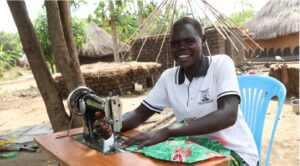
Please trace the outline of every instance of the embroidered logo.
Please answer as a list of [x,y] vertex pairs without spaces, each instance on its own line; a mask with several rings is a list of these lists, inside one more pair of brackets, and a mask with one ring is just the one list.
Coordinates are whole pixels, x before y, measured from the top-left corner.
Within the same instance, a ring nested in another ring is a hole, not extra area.
[[213,101],[210,97],[209,92],[209,88],[208,88],[204,90],[200,90],[201,95],[200,93],[200,99],[199,104],[202,104],[200,105],[210,103]]

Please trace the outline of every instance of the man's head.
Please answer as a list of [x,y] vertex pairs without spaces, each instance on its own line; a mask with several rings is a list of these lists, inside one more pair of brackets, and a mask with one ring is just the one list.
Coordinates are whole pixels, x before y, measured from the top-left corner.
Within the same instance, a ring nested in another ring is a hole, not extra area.
[[202,47],[205,41],[205,36],[203,33],[202,27],[198,21],[192,18],[187,17],[183,17],[174,23],[171,30],[170,39],[171,51],[173,55],[174,59],[180,66],[184,68],[188,68],[192,67],[201,59],[202,53]]

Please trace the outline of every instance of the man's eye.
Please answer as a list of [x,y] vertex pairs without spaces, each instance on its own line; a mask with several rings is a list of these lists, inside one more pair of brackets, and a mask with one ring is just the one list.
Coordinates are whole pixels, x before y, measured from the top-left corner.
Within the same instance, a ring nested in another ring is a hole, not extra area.
[[195,43],[195,41],[191,40],[185,42],[190,45]]

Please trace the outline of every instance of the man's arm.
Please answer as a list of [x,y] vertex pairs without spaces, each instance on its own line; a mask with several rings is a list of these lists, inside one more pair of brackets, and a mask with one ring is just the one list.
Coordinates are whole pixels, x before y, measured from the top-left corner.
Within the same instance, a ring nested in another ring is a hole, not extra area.
[[[124,131],[136,128],[137,127],[141,124],[143,123],[155,113],[155,112],[149,109],[145,106],[142,104],[140,104],[135,110],[125,113],[122,117],[122,127],[121,131]],[[97,120],[94,124],[94,128],[96,129],[97,133],[104,135],[107,140],[111,135],[112,129],[110,125],[106,122],[105,121],[103,117],[105,116],[100,113],[101,112],[97,112],[96,111],[95,116]]]
[[218,110],[207,115],[201,118],[195,120],[190,123],[180,125],[172,126],[149,132],[140,134],[127,140],[123,144],[124,147],[127,147],[135,143],[139,142],[140,144],[138,147],[138,149],[143,147],[152,145],[166,140],[170,137],[201,135],[216,132],[229,127],[235,124],[237,117],[239,100],[238,96],[232,95],[221,97],[218,101]]
[[222,97],[218,100],[218,110],[207,115],[201,118],[197,119],[193,121],[188,124],[182,124],[181,126],[175,127],[168,127],[167,131],[168,131],[170,137],[184,136],[201,135],[216,132],[229,127],[235,124],[237,118],[238,110],[239,99],[238,96],[234,95],[230,95]]
[[135,110],[125,113],[122,117],[122,129],[120,130],[124,131],[136,128],[137,127],[141,124],[143,123],[155,113],[155,112],[149,109],[145,106],[142,104],[140,104]]

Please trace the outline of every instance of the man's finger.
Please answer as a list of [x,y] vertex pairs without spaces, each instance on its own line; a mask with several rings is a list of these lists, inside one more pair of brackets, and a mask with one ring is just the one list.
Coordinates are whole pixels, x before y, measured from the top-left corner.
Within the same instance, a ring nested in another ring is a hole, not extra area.
[[152,145],[150,141],[146,141],[143,143],[139,144],[137,148],[135,149],[138,150],[144,147],[151,146]]
[[132,137],[122,143],[121,146],[121,147],[125,148],[130,146],[135,143],[139,141],[140,140],[136,137]]
[[108,126],[107,123],[102,120],[96,120],[94,123],[94,127],[97,128],[102,128]]
[[109,126],[100,126],[102,127],[97,127],[96,129],[97,133],[101,133],[100,134],[104,133],[109,132],[110,128]]

